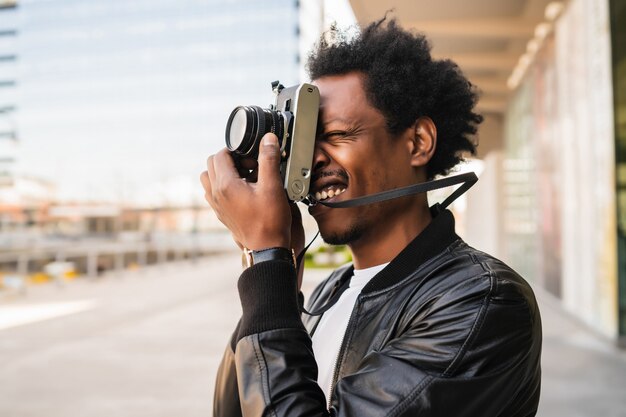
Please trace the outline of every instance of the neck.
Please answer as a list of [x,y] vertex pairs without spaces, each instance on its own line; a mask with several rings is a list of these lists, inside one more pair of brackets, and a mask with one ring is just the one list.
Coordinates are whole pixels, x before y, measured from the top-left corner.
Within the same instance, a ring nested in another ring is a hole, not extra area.
[[404,216],[389,223],[385,222],[370,230],[357,241],[352,242],[348,245],[352,253],[353,261],[355,269],[363,269],[389,262],[395,258],[410,242],[422,232],[432,219],[427,203],[425,202],[412,209],[404,211]]

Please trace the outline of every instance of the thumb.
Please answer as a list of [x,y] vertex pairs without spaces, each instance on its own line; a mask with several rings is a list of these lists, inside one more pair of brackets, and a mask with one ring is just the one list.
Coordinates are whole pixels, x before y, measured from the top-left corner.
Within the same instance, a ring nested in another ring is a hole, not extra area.
[[280,149],[278,143],[278,139],[276,135],[272,133],[266,133],[262,139],[259,149],[258,164],[258,183],[263,187],[272,187],[281,186],[280,166]]

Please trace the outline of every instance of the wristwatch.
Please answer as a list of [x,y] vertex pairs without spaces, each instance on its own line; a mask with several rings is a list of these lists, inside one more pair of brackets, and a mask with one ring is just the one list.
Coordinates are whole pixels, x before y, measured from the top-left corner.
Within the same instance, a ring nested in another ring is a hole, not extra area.
[[251,250],[244,247],[242,254],[242,267],[247,268],[265,261],[278,260],[286,261],[295,267],[297,263],[294,250],[290,250],[282,247],[275,247],[259,250]]

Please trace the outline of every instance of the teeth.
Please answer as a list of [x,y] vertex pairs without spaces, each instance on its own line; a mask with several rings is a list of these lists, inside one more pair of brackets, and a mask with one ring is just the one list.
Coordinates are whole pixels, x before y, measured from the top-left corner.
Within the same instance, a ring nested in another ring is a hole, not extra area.
[[324,190],[320,192],[316,192],[314,196],[317,201],[320,201],[337,196],[345,192],[346,190],[345,188],[339,189],[329,188],[328,190]]

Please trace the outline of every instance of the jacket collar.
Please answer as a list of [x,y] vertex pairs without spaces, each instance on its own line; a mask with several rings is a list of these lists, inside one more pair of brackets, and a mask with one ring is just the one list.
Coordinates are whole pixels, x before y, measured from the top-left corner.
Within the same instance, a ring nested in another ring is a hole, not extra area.
[[[442,252],[460,237],[455,232],[455,222],[452,213],[448,210],[443,210],[438,214],[433,212],[433,219],[425,229],[395,258],[381,271],[371,279],[369,283],[363,288],[362,293],[370,293],[384,289],[394,285],[402,280],[413,272],[428,260]],[[353,275],[353,266],[344,271],[341,281]]]

